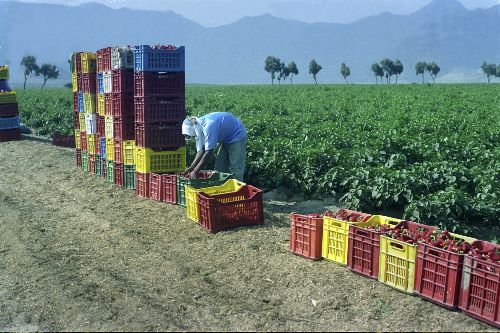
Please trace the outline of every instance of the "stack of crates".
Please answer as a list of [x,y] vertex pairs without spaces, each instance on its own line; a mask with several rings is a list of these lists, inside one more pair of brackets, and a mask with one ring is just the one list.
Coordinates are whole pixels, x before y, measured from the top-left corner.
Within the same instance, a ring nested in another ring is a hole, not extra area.
[[[112,127],[111,129],[111,135],[109,135],[109,122],[112,126],[112,121],[108,120],[112,116],[106,116],[107,114],[111,114],[111,84],[109,80],[107,82],[106,88],[104,84],[104,73],[110,73],[111,65],[111,47],[96,50],[96,71],[97,69],[96,78],[96,109],[98,126],[99,138],[98,144],[100,153],[100,176],[106,178],[108,174],[108,164],[114,162],[107,160],[107,140],[110,139],[112,144]],[[114,178],[110,180],[114,182]],[[105,104],[108,100],[108,105]]]
[[185,141],[181,131],[182,122],[185,117],[185,81],[184,62],[185,56],[184,47],[166,46],[159,46],[151,47],[147,45],[135,46],[134,55],[134,78],[133,82],[134,96],[135,136],[136,179],[137,183],[136,190],[137,195],[144,197],[150,197],[150,173],[161,174],[184,171],[186,167],[186,152]]
[[7,81],[9,76],[8,66],[0,66],[0,142],[19,139],[21,138],[20,121],[17,100],[15,91],[12,91],[9,86]]

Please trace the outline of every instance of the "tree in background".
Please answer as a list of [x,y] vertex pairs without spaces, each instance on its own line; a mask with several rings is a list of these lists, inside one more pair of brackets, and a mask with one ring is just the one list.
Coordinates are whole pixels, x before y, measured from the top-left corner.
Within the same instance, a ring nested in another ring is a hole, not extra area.
[[315,60],[316,59],[312,59],[309,64],[309,73],[312,74],[316,84],[317,84],[316,76],[322,68],[322,66],[318,64]]
[[391,78],[395,73],[394,68],[394,62],[391,60],[387,58],[385,58],[380,61],[380,64],[385,74],[386,79],[388,84],[390,84]]
[[299,73],[296,63],[292,61],[287,66],[289,72],[291,83],[293,83],[292,80],[294,75],[298,75]]
[[38,71],[39,72],[37,73],[42,75],[44,79],[43,85],[41,87],[42,90],[46,83],[48,79],[57,79],[59,75],[59,71],[57,70],[55,65],[47,64],[43,64]]
[[348,84],[347,77],[350,76],[350,68],[344,63],[341,64],[341,69],[340,71],[343,77],[346,82]]
[[282,66],[280,74],[282,77],[284,82],[284,84],[286,80],[291,73],[289,67],[284,65],[283,63],[283,68]]
[[278,72],[280,67],[281,63],[280,59],[276,58],[272,56],[268,56],[265,61],[265,71],[271,74],[272,84],[273,85],[275,77],[275,73]]
[[378,81],[377,79],[380,75],[381,79],[381,83],[384,75],[384,72],[382,68],[379,63],[374,63],[373,65],[372,63],[371,69],[373,72],[375,76],[376,80],[376,84],[378,84]]
[[434,84],[435,80],[435,79],[437,75],[440,71],[440,67],[434,62],[430,63],[428,63],[426,67],[427,72],[429,73],[433,81]]
[[31,55],[27,55],[22,58],[21,65],[25,67],[24,74],[24,85],[23,87],[25,91],[26,87],[27,77],[31,75],[31,74],[35,74],[35,76],[39,76],[39,68],[37,64],[36,63],[36,57]]
[[427,68],[427,63],[422,61],[415,63],[416,76],[421,75],[422,75],[422,82],[424,85],[424,75]]
[[279,83],[280,85],[281,79],[285,79],[284,78],[285,65],[284,62],[280,61],[279,65],[277,69],[278,76],[277,77]]
[[400,76],[404,69],[404,66],[399,59],[396,59],[393,65],[393,71],[396,76],[396,83],[397,85],[399,74]]
[[497,73],[497,66],[494,64],[488,64],[485,62],[482,63],[481,68],[484,74],[487,78],[488,83],[490,83],[491,77],[494,76],[499,76],[500,74]]

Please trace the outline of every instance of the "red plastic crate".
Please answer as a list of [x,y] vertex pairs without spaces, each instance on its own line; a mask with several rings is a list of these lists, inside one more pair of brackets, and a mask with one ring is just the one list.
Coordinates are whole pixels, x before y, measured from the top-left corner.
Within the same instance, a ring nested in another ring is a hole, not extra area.
[[80,132],[80,140],[81,144],[80,145],[80,149],[84,152],[88,151],[87,142],[86,132]]
[[82,91],[85,93],[96,93],[96,73],[83,73],[82,76]]
[[149,183],[149,197],[153,200],[160,201],[164,201],[162,200],[161,185],[161,174],[153,173],[150,174]]
[[173,72],[169,73],[157,72],[145,72],[142,71],[134,73],[134,96],[151,96],[174,97],[180,97],[184,98],[185,94],[185,77],[184,72]]
[[82,162],[81,149],[76,149],[75,152],[76,162],[76,166],[78,167],[82,167]]
[[105,137],[105,118],[106,117],[97,115],[96,118],[96,135],[99,137]]
[[[468,315],[485,322],[495,327],[500,328],[500,262],[490,262],[482,259],[476,258],[466,254],[464,258],[463,268],[461,289],[459,301],[459,308]],[[475,241],[472,245],[487,251],[494,249],[500,252],[500,245],[495,244],[483,241]]]
[[96,56],[97,70],[98,72],[109,71],[111,70],[111,47],[107,47],[102,49],[101,49],[96,52]]
[[185,140],[181,130],[181,123],[167,123],[161,124],[151,123],[145,124],[135,122],[135,138],[138,147],[150,148],[159,150],[166,149],[177,148],[185,145]]
[[315,214],[307,215],[303,215],[295,213],[291,213],[291,220],[290,248],[291,252],[300,256],[314,260],[318,260],[322,259],[322,241],[323,221],[323,217]]
[[161,177],[161,187],[162,201],[169,203],[176,204],[177,200],[176,196],[177,194],[177,175],[175,174],[163,174]]
[[123,165],[123,144],[122,140],[115,139],[114,142],[114,162],[117,163],[122,163]]
[[82,73],[78,73],[77,76],[77,84],[78,92],[82,93],[83,91],[83,75]]
[[141,196],[139,197],[149,198],[150,193],[149,188],[150,180],[149,182],[150,174],[151,173],[141,173],[137,172],[136,175],[136,195]]
[[73,112],[74,125],[74,129],[77,130],[81,129],[80,128],[79,112],[78,114],[78,112]]
[[0,118],[9,117],[13,117],[19,114],[18,105],[17,103],[11,103],[7,104],[0,104]]
[[88,162],[89,173],[92,175],[95,175],[96,171],[96,160],[95,155],[89,155]]
[[73,95],[73,109],[75,113],[78,113],[79,111],[78,94],[78,92],[74,92]]
[[[77,52],[79,53],[76,53],[76,70],[77,74],[81,74],[82,73],[81,62],[81,52]],[[78,87],[80,87],[80,83],[78,83]]]
[[112,92],[115,93],[134,94],[134,74],[133,70],[125,69],[113,69],[112,72]]
[[145,97],[134,97],[134,103],[135,121],[142,123],[155,123],[178,122],[182,122],[185,118],[185,102],[184,98],[173,98],[154,96],[147,96]]
[[0,131],[0,141],[7,141],[21,139],[21,132],[20,128],[14,128],[16,129],[12,129],[4,130]]
[[244,185],[239,191],[231,193],[214,195],[208,195],[202,192],[198,192],[198,210],[199,222],[201,226],[210,232],[214,233],[219,231],[242,226],[255,225],[259,225],[263,224],[263,214],[262,191],[250,185]]
[[107,176],[107,163],[106,159],[101,159],[101,177],[106,178]]
[[112,116],[113,114],[113,96],[111,93],[108,93],[104,94],[105,111],[105,115]]
[[114,184],[118,186],[124,186],[124,172],[123,163],[120,163],[114,162]]
[[122,140],[133,140],[135,136],[134,127],[134,120],[133,116],[129,116],[125,117],[113,117],[113,135],[115,139]]
[[112,93],[112,114],[114,117],[129,116],[134,117],[134,113],[133,94],[129,93]]

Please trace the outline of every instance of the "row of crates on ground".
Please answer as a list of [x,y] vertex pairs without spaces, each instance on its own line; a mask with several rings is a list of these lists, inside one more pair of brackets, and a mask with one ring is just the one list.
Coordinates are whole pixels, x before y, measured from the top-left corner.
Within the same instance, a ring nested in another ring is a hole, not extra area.
[[21,138],[20,120],[16,92],[11,90],[8,84],[9,72],[8,66],[0,66],[0,142],[14,140]]
[[[414,294],[450,309],[459,309],[473,317],[496,327],[500,327],[500,245],[438,230],[434,227],[384,216],[368,214],[341,209],[334,214],[328,212],[323,215],[315,214],[304,215],[291,213],[291,224],[290,249],[292,253],[314,260],[326,259],[348,267],[352,271],[369,278],[375,279],[408,294]],[[415,240],[418,234],[425,235],[426,241]],[[449,243],[440,243],[446,234],[446,239],[454,239]],[[462,246],[453,247],[454,241]],[[435,239],[432,243],[425,242]],[[482,253],[488,253],[485,258]]]

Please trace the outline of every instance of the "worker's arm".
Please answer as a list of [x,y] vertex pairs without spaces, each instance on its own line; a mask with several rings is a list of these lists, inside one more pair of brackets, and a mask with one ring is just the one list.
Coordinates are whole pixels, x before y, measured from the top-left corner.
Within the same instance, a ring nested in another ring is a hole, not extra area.
[[206,164],[207,165],[211,158],[212,154],[212,150],[205,150],[202,155],[201,159],[193,169],[190,175],[192,179],[196,179],[199,173],[203,168]]
[[191,173],[195,168],[198,164],[202,158],[204,154],[204,150],[202,148],[201,150],[197,151],[195,158],[192,163],[186,171],[186,173]]

